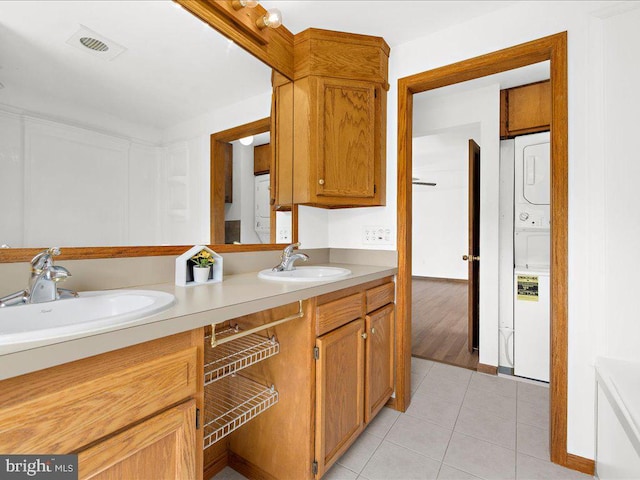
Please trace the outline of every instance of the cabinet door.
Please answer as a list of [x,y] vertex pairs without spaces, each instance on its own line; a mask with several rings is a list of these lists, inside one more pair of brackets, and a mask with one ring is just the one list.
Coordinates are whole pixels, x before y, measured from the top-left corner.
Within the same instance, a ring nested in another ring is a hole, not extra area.
[[319,355],[316,364],[316,428],[315,451],[319,478],[353,442],[363,430],[364,396],[364,320],[358,319],[315,340]]
[[369,423],[385,404],[393,392],[394,386],[393,358],[394,350],[394,304],[391,303],[365,316],[367,337],[366,346],[365,402],[365,422]]
[[376,88],[372,83],[317,77],[318,110],[319,122],[317,152],[317,176],[316,195],[321,196],[357,198],[374,198],[374,171],[380,154],[376,150]]
[[196,411],[195,400],[191,400],[155,416],[78,453],[79,479],[108,480],[153,478],[158,479],[186,480],[201,478],[201,473],[196,470],[196,429],[195,425]]

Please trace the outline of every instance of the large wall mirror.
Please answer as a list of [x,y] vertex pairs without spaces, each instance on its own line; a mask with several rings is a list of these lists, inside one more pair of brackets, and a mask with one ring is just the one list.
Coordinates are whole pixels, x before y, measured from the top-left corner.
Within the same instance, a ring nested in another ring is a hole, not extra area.
[[271,102],[271,69],[172,1],[79,2],[75,1],[4,1],[0,3],[0,200],[3,212],[0,224],[0,244],[12,248],[0,251],[0,262],[11,249],[50,247],[126,247],[210,244],[212,221],[210,202],[210,134],[270,116]]

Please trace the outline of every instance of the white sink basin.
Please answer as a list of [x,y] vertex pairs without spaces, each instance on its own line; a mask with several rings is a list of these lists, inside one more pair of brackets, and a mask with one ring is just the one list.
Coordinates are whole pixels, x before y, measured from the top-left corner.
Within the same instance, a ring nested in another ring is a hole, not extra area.
[[125,325],[146,316],[152,315],[168,308],[175,303],[175,296],[165,292],[145,290],[114,290],[110,291],[79,292],[79,298],[69,298],[45,303],[20,305],[0,308],[0,345],[13,345],[28,342],[53,339],[78,334],[95,333],[106,328]]
[[275,272],[270,269],[263,270],[258,273],[258,277],[263,279],[287,282],[307,282],[326,281],[338,279],[350,275],[351,271],[346,268],[318,266],[310,266],[308,267],[296,267],[294,270]]

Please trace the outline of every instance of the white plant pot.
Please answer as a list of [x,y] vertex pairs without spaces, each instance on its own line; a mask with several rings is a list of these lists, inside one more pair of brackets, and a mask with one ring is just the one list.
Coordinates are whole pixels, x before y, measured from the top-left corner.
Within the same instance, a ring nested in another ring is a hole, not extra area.
[[204,267],[194,266],[193,268],[193,272],[194,282],[199,283],[206,283],[208,280],[211,267],[210,266]]

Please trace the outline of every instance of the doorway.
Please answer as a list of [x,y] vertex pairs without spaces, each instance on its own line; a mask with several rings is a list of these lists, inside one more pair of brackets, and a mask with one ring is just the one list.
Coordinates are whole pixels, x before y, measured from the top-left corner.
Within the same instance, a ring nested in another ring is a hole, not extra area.
[[[467,123],[467,117],[460,118],[450,114],[446,128],[442,128],[442,109],[436,114],[428,112],[434,103],[430,100],[418,105],[414,119],[413,157],[412,180],[413,185],[412,252],[412,356],[473,370],[478,366],[478,272],[479,230],[479,145],[481,138],[481,122]],[[445,95],[433,101],[441,105],[450,97]]]
[[410,401],[411,323],[412,185],[412,133],[413,95],[422,92],[549,60],[551,65],[552,113],[551,132],[551,168],[552,172],[551,195],[551,331],[550,434],[551,460],[555,463],[583,471],[593,470],[593,466],[567,452],[567,325],[568,223],[567,72],[567,33],[563,32],[492,53],[400,79],[398,83],[398,260],[397,303],[397,343],[396,408],[405,411]]

